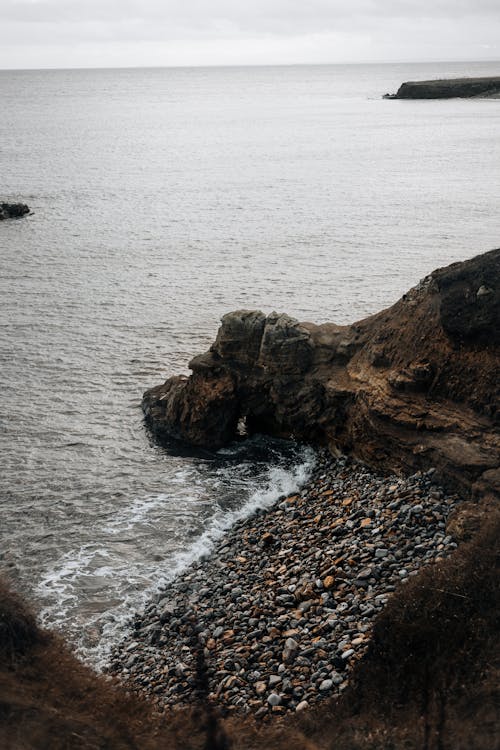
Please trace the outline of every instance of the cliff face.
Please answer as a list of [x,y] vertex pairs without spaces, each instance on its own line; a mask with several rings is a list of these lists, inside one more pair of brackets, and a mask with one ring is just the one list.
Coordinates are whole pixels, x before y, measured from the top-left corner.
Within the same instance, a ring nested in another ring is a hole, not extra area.
[[427,99],[460,97],[464,98],[492,96],[500,94],[500,75],[491,77],[448,79],[411,82],[406,82],[402,84],[395,95],[387,98],[404,99]]
[[284,314],[265,315],[258,311],[237,311],[224,316],[216,340],[208,352],[190,361],[191,377],[174,377],[144,393],[143,407],[148,421],[158,440],[178,439],[214,450],[234,438],[243,421],[248,432],[260,432],[327,444],[331,449],[351,453],[379,469],[398,472],[435,467],[442,480],[464,491],[500,498],[500,397],[500,250],[495,250],[464,262],[436,270],[389,309],[349,326],[303,324]]

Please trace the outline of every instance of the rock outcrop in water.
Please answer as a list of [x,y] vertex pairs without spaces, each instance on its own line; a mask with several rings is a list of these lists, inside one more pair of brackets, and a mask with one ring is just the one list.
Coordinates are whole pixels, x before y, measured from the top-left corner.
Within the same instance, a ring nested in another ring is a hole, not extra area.
[[30,213],[30,209],[26,204],[18,203],[10,204],[12,203],[0,203],[0,220],[4,220],[10,218],[18,218]]
[[233,439],[244,422],[247,432],[260,432],[328,445],[333,452],[344,451],[383,471],[406,472],[435,467],[440,480],[467,494],[500,497],[500,395],[500,250],[496,250],[433,272],[391,307],[352,325],[301,323],[285,314],[241,310],[224,315],[216,340],[208,352],[190,361],[191,377],[173,377],[144,394],[143,407],[152,431],[161,442],[173,438],[214,450]]
[[468,78],[450,79],[444,79],[410,82],[404,82],[400,87],[395,95],[386,95],[385,98],[396,99],[427,99],[489,97],[500,96],[500,75],[491,77]]

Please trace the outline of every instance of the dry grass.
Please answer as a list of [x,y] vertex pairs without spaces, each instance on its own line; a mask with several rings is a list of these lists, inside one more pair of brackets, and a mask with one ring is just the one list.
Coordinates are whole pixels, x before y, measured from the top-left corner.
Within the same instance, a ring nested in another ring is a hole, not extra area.
[[376,622],[370,649],[355,671],[351,685],[339,701],[325,702],[299,720],[256,726],[253,722],[233,719],[222,725],[215,714],[204,709],[206,690],[203,661],[199,660],[199,705],[188,714],[159,717],[149,705],[81,665],[55,636],[41,631],[24,605],[5,585],[0,586],[0,748],[7,750],[120,750],[124,749],[151,750],[315,750],[498,750],[500,743],[498,704],[499,607],[498,558],[499,518],[491,519],[479,535],[451,558],[426,569],[397,592]]
[[18,597],[4,585],[0,585],[0,663],[13,664],[24,654],[37,643],[42,643],[43,635],[36,625],[35,619]]

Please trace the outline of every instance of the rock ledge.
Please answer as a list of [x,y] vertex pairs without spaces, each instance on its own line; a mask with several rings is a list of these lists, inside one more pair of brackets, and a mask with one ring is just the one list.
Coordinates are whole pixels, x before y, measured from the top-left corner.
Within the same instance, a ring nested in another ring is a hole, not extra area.
[[215,450],[232,440],[243,423],[249,433],[260,432],[283,437],[290,437],[328,446],[332,452],[346,452],[384,472],[410,473],[435,467],[440,481],[466,495],[500,497],[500,396],[500,250],[495,250],[433,272],[391,307],[352,325],[301,323],[285,314],[241,310],[224,315],[216,340],[208,352],[190,361],[191,377],[174,377],[144,393],[143,406],[148,423],[159,441],[178,440]]

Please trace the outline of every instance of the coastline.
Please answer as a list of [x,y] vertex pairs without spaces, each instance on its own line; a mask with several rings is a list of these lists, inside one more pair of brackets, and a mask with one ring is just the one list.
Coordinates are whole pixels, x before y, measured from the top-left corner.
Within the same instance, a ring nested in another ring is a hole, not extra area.
[[433,470],[408,477],[380,476],[359,462],[343,457],[335,459],[321,450],[311,476],[301,490],[291,496],[279,498],[274,506],[235,523],[207,557],[192,564],[183,575],[169,584],[140,614],[135,614],[132,631],[112,653],[108,672],[118,676],[127,688],[152,701],[158,711],[190,707],[197,702],[196,652],[202,652],[208,678],[209,701],[223,714],[253,714],[257,719],[301,711],[346,690],[350,672],[368,648],[373,621],[394,592],[403,586],[427,564],[444,559],[458,546],[446,528],[446,521],[460,499],[448,493],[433,482]]
[[[5,506],[0,585],[0,750],[165,750],[499,750],[500,726],[500,249],[423,274],[498,243],[493,160],[496,144],[492,107],[500,93],[465,93],[472,101],[444,101],[458,92],[434,87],[454,81],[417,81],[389,110],[378,95],[404,77],[485,74],[500,62],[258,69],[19,71],[3,75],[5,185],[34,205],[0,203],[0,230],[5,229],[3,290],[6,412],[4,436]],[[303,468],[298,488],[288,482],[256,498],[256,467],[250,464],[242,484],[232,456],[223,475],[161,450],[174,436],[208,449],[231,447],[235,434],[259,439],[262,434],[299,441],[318,461]],[[81,661],[73,646],[89,639],[103,658]],[[42,600],[54,606],[53,631],[43,627]],[[185,362],[212,341],[210,330],[224,311],[223,325],[209,350]],[[33,591],[33,603],[24,603],[9,584]],[[143,403],[148,430],[138,408],[139,392],[148,386]],[[173,372],[184,373],[159,386],[148,387]],[[385,310],[410,282],[421,281]]]
[[[97,674],[79,661],[57,634],[41,630],[27,606],[0,580],[0,698],[3,707],[0,735],[1,747],[18,747],[20,726],[25,747],[84,750],[90,747],[195,750],[202,748],[246,750],[293,748],[297,750],[386,750],[390,747],[486,750],[495,750],[498,743],[498,537],[500,521],[497,511],[477,518],[475,526],[465,522],[463,509],[474,504],[465,502],[452,512],[444,531],[455,535],[459,546],[451,556],[441,550],[434,564],[424,565],[378,607],[367,647],[361,643],[341,674],[348,677],[346,690],[325,692],[325,699],[294,715],[281,704],[267,709],[259,721],[214,704],[209,698],[208,669],[196,675],[192,703],[186,710],[158,710],[158,689],[145,698],[128,682]],[[388,510],[406,513],[422,505],[424,510],[444,504],[432,472],[403,480],[389,477],[377,479],[386,490],[387,512],[382,514],[383,524],[389,523]],[[261,530],[285,515],[300,512],[292,521],[303,521],[317,511],[310,483],[291,504],[294,510],[284,511],[282,499],[272,511],[256,516],[253,524]],[[352,504],[338,503],[324,492],[325,507],[338,510],[346,519],[340,528],[347,528],[354,505],[364,498],[354,498],[353,487],[345,486]],[[370,472],[360,465],[343,460],[337,466],[339,483],[358,473],[365,485],[370,484]],[[272,555],[273,544],[248,559],[247,574],[240,584],[245,586],[257,572],[258,558]],[[152,664],[143,670],[145,683],[157,676],[161,685],[168,683],[169,669],[156,675]],[[221,545],[220,552],[243,538],[239,526]],[[236,586],[232,583],[233,565],[222,583],[237,598]],[[305,556],[309,575],[317,556],[312,545]],[[322,534],[315,515],[300,541],[307,547],[311,524]],[[183,674],[175,677],[181,685],[174,707],[183,708]],[[206,584],[198,575],[217,559],[214,555],[195,571],[200,587]],[[280,695],[290,662],[277,675],[282,681],[273,694]],[[319,656],[325,645],[317,638],[310,661]],[[417,548],[416,531],[408,528],[408,546]],[[203,631],[194,627],[189,646],[195,646]],[[313,481],[325,482],[329,474],[322,466]],[[240,676],[230,676],[229,690],[238,690]],[[305,620],[320,614],[313,604],[303,615]],[[140,647],[152,654],[159,648],[144,640]],[[382,505],[382,497],[372,505],[378,522]],[[189,572],[183,582],[182,598],[189,594]],[[414,501],[403,495],[409,482]],[[343,539],[334,535],[339,544],[349,538],[352,527]],[[198,644],[194,650],[197,658],[204,655]],[[279,559],[284,549],[273,549]],[[132,659],[136,645],[127,652]],[[327,637],[337,636],[332,627]],[[156,625],[147,636],[151,641]],[[228,606],[225,617],[234,611]]]
[[490,76],[488,77],[471,77],[451,79],[441,79],[414,81],[407,81],[401,84],[396,94],[386,94],[384,98],[389,99],[438,99],[461,98],[500,98],[500,76]]
[[115,651],[107,674],[98,676],[75,659],[56,636],[40,629],[27,609],[4,586],[0,646],[4,653],[2,699],[7,715],[0,736],[17,737],[19,725],[38,738],[54,736],[53,709],[60,715],[61,750],[83,722],[110,747],[122,747],[122,731],[138,739],[138,747],[228,747],[227,742],[209,743],[219,729],[237,742],[233,748],[288,747],[328,750],[384,750],[390,747],[495,750],[498,737],[498,489],[498,280],[500,249],[432,273],[394,306],[352,326],[301,324],[287,316],[247,311],[227,314],[212,349],[191,361],[192,378],[173,378],[145,394],[160,437],[175,428],[202,444],[216,436],[221,444],[238,416],[254,434],[258,427],[330,447],[320,449],[313,474],[298,493],[280,497],[270,509],[237,521],[207,557],[194,563],[133,618],[133,627]]

